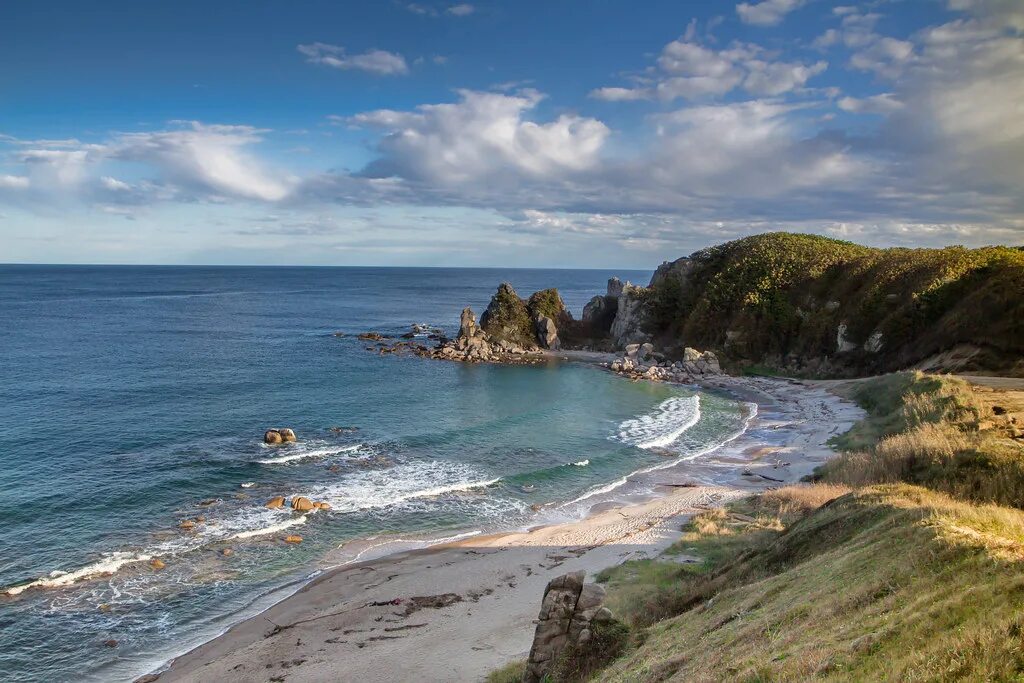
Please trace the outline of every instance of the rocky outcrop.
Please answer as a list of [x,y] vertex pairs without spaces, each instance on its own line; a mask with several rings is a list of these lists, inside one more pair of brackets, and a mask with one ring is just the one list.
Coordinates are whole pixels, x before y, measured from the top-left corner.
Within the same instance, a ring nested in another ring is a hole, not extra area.
[[523,683],[540,683],[550,671],[554,663],[565,648],[584,644],[591,639],[593,626],[599,623],[613,621],[613,614],[602,605],[605,595],[605,589],[597,584],[584,584],[585,572],[581,571],[556,577],[549,582],[545,590],[526,669],[522,679]]
[[502,283],[493,297],[480,319],[480,326],[487,335],[497,341],[505,341],[528,348],[535,344],[535,335],[534,324],[526,303],[518,295],[509,283]]
[[271,445],[294,442],[297,440],[296,436],[293,430],[289,428],[274,428],[266,431],[264,437],[264,443]]
[[312,501],[305,497],[297,496],[291,501],[291,507],[294,511],[303,512],[307,512],[316,509]]
[[616,313],[610,329],[610,335],[616,348],[623,348],[629,344],[648,341],[650,336],[644,329],[648,323],[649,315],[645,293],[645,288],[635,286],[627,283],[623,286],[621,294],[617,298]]
[[556,324],[552,318],[538,314],[534,321],[539,345],[543,348],[551,350],[556,350],[561,347]]
[[691,383],[703,378],[722,374],[720,363],[716,355],[710,351],[701,352],[695,349],[686,347],[681,360],[667,360],[665,355],[654,350],[651,343],[627,345],[625,356],[612,362],[608,367],[614,372],[636,379]]
[[472,309],[467,307],[462,312],[460,319],[460,333],[454,341],[446,341],[431,349],[424,347],[417,351],[417,355],[438,359],[468,362],[485,362],[526,363],[539,361],[543,355],[531,344],[529,348],[505,339],[493,337],[483,329],[482,325],[477,326]]

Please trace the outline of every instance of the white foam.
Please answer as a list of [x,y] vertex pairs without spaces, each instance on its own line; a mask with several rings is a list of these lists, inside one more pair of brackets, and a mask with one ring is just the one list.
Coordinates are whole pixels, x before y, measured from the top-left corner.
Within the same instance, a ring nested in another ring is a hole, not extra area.
[[255,486],[255,482],[245,482],[240,485],[241,488],[251,488]]
[[308,450],[298,450],[278,457],[265,459],[259,459],[254,462],[261,464],[281,464],[299,460],[328,457],[345,453],[355,452],[363,448],[364,444],[356,444],[356,445],[344,447],[331,447]]
[[38,579],[29,583],[8,588],[3,591],[7,595],[14,596],[32,588],[56,588],[68,586],[78,582],[102,576],[107,576],[115,573],[126,564],[149,561],[153,559],[153,555],[140,553],[122,552],[114,552],[106,555],[100,560],[70,572],[56,571],[52,572],[47,577]]
[[339,483],[310,494],[311,498],[328,501],[335,512],[350,512],[360,510],[389,507],[413,501],[485,488],[499,482],[501,478],[487,477],[465,464],[441,461],[403,463],[387,470],[363,470],[352,473]]
[[699,395],[688,397],[672,397],[662,402],[649,414],[625,421],[619,425],[618,438],[625,443],[644,449],[668,447],[687,431],[699,422],[701,416]]
[[307,520],[307,515],[297,516],[269,526],[241,532],[237,533],[230,537],[232,539],[245,539],[279,532],[292,527],[305,524]]
[[578,497],[558,507],[565,508],[595,496],[607,493],[625,484],[635,476],[673,467],[687,461],[693,460],[716,450],[738,438],[745,433],[751,421],[757,416],[758,410],[757,404],[752,402],[744,402],[744,406],[748,411],[740,428],[727,436],[724,440],[717,442],[695,452],[686,454],[676,458],[633,471],[628,475],[610,483],[590,490]]
[[585,459],[583,460],[571,463],[571,465],[579,467],[584,467],[589,465],[590,463],[589,459]]

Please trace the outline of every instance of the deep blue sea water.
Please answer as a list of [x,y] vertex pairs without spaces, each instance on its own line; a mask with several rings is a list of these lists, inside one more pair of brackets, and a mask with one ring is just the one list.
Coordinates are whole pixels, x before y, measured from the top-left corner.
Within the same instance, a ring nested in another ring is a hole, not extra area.
[[[211,635],[305,578],[328,551],[364,548],[375,539],[429,539],[518,527],[579,515],[630,473],[708,449],[743,427],[747,409],[736,401],[686,388],[628,382],[593,367],[555,362],[535,367],[469,365],[372,353],[355,335],[366,330],[405,333],[412,323],[436,324],[453,334],[463,305],[482,311],[499,281],[509,281],[523,294],[554,285],[576,315],[612,274],[645,283],[651,273],[554,270],[330,268],[0,266],[0,485],[0,680],[128,680]],[[263,507],[272,495],[303,495],[332,504],[333,510],[305,516]],[[300,443],[271,449],[260,442],[265,428],[293,427]],[[291,532],[305,538],[300,546],[281,542]],[[181,530],[178,523],[201,518],[194,530]],[[159,572],[148,565],[152,557],[167,563]]]

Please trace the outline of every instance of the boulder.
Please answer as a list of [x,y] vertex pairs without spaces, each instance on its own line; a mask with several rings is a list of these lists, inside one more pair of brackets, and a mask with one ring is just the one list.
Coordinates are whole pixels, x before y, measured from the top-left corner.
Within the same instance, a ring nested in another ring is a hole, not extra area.
[[284,538],[284,542],[291,544],[298,544],[302,543],[303,539],[300,535],[290,535]]
[[330,510],[331,506],[329,503],[320,501],[322,502],[314,502],[313,504],[316,509],[325,510]]
[[614,298],[617,298],[622,295],[625,287],[631,285],[628,281],[624,284],[618,277],[611,277],[607,282],[606,296]]
[[279,509],[284,507],[285,502],[285,498],[281,496],[275,496],[267,501],[265,505],[267,508],[274,509]]
[[837,348],[837,352],[841,353],[855,350],[857,348],[857,344],[851,341],[847,336],[848,325],[844,322],[841,322],[838,326],[836,340]]
[[474,336],[478,330],[475,315],[470,307],[465,307],[460,316],[460,326],[458,338],[470,338]]
[[642,360],[646,359],[653,353],[654,349],[653,344],[649,343],[643,343],[639,348],[637,353],[637,357]]
[[196,523],[190,520],[183,520],[178,525],[180,529],[187,530],[192,530],[196,527]]
[[233,555],[234,555],[234,550],[231,548],[225,548],[221,551],[221,555],[225,557],[229,557]]
[[284,439],[280,432],[276,429],[270,429],[265,432],[264,439],[264,443],[272,445],[280,444],[284,442]]
[[166,565],[163,561],[158,558],[155,558],[150,561],[150,567],[156,570],[160,570],[164,569]]
[[585,572],[579,571],[552,579],[546,587],[528,660],[522,679],[523,683],[541,683],[550,672],[552,666],[565,647],[586,643],[591,637],[593,623],[613,621],[612,613],[602,605],[606,590],[598,584],[584,584]]
[[276,430],[280,435],[283,441],[287,443],[291,442],[295,442],[297,439],[295,434],[293,430],[289,428],[282,428],[277,430]]
[[636,358],[638,354],[640,348],[640,344],[629,344],[625,346],[625,352],[628,357],[632,358]]
[[291,506],[292,510],[302,512],[307,512],[313,510],[315,507],[313,503],[306,497],[298,496],[292,499]]
[[534,320],[538,342],[544,349],[556,350],[560,348],[560,344],[557,327],[553,319],[546,316],[538,315]]

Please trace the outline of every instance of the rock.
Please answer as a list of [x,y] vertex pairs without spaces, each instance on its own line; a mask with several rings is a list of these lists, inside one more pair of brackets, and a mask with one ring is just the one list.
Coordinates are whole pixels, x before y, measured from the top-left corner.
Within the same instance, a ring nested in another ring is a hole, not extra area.
[[331,510],[331,505],[326,502],[314,502],[313,504],[315,508],[322,510]]
[[146,674],[135,679],[132,683],[153,683],[159,679],[160,675],[158,674]]
[[186,530],[190,530],[195,529],[196,523],[190,520],[184,520],[179,523],[179,528]]
[[534,320],[538,341],[541,347],[551,350],[556,350],[560,348],[560,343],[557,328],[555,322],[549,317],[538,315]]
[[647,341],[648,335],[640,329],[648,322],[648,312],[643,295],[647,290],[626,283],[621,294],[617,299],[617,310],[610,329],[610,334],[616,347],[621,348],[628,344]]
[[150,567],[156,570],[160,570],[164,569],[166,565],[163,561],[158,558],[154,558],[149,562]]
[[285,543],[294,544],[298,544],[302,543],[303,539],[300,535],[288,535],[284,540]]
[[883,336],[881,331],[876,331],[872,333],[864,344],[864,349],[871,353],[877,353],[882,349],[883,343]]
[[580,571],[560,576],[551,580],[545,590],[527,665],[522,678],[523,683],[540,683],[550,671],[552,665],[566,646],[586,643],[592,636],[592,623],[612,620],[611,612],[602,606],[606,590],[598,584],[584,584],[585,572]]
[[291,506],[292,510],[302,512],[307,512],[314,509],[314,505],[308,498],[299,496],[292,499]]
[[265,505],[267,508],[274,509],[279,509],[283,507],[285,503],[285,498],[281,496],[275,496],[267,501]]
[[646,359],[649,356],[653,353],[654,349],[653,344],[649,343],[643,343],[639,348],[637,353],[637,357],[642,360]]
[[471,338],[477,333],[477,325],[475,315],[470,307],[463,308],[460,318],[460,326],[458,338]]
[[502,283],[493,297],[480,319],[480,328],[496,340],[504,339],[517,344],[530,347],[535,345],[535,332],[533,322],[526,304],[518,295],[509,283]]
[[284,438],[278,430],[274,429],[270,429],[265,432],[264,439],[264,443],[272,445],[280,444],[284,442]]
[[845,322],[841,322],[838,326],[836,340],[837,348],[837,352],[841,353],[855,350],[857,348],[857,344],[850,341],[847,337],[848,326]]
[[103,642],[103,646],[110,648],[116,648],[119,644],[117,640],[113,639],[108,639]]
[[284,442],[288,443],[297,441],[296,436],[293,430],[289,428],[283,428],[277,430]]
[[636,358],[638,354],[640,348],[640,344],[633,343],[635,344],[629,344],[625,346],[625,352],[628,357],[632,358]]
[[683,355],[683,362],[695,362],[701,357],[701,353],[697,350],[690,347],[685,347]]
[[229,557],[234,555],[235,551],[231,548],[225,548],[221,551],[221,555],[225,557]]
[[617,277],[612,277],[607,282],[606,296],[616,298],[622,295],[625,287],[630,286],[629,282],[624,283]]

